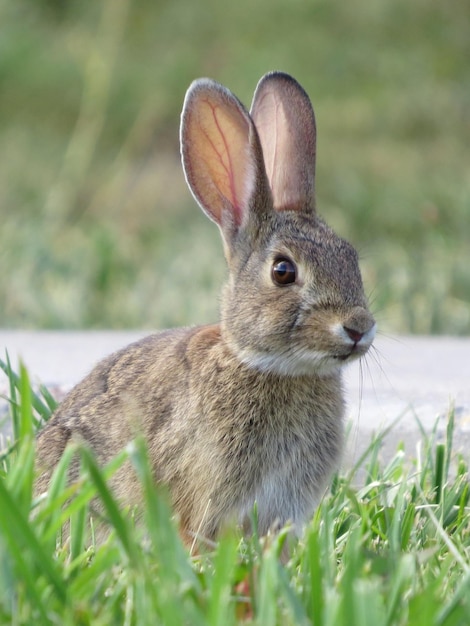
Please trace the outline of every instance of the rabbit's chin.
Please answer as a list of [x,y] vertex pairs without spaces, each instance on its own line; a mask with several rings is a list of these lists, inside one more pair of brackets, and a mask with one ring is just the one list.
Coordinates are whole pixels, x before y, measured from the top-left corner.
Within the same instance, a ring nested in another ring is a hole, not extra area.
[[365,353],[352,351],[346,355],[337,356],[324,352],[307,349],[275,353],[266,353],[246,348],[238,352],[238,356],[245,365],[264,373],[290,377],[305,376],[314,376],[321,377],[333,374],[346,364],[362,356]]

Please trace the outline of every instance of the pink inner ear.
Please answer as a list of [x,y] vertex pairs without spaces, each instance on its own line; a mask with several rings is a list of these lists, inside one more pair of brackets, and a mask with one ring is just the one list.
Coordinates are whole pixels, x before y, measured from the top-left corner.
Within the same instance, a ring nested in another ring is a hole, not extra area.
[[[276,103],[274,94],[267,92],[257,101],[257,108],[258,120],[257,127],[260,137],[263,137],[263,154],[266,171],[269,181],[272,183],[276,176],[277,159],[278,151],[283,149],[282,142],[279,137],[279,127],[278,120],[283,114],[282,108]],[[276,113],[272,114],[273,109]]]
[[208,116],[212,116],[212,122],[206,132],[208,160],[207,162],[213,173],[213,181],[221,195],[229,201],[233,208],[233,216],[238,226],[242,220],[242,206],[248,200],[244,197],[243,180],[236,179],[236,172],[243,171],[244,167],[244,159],[239,155],[234,147],[237,142],[237,137],[231,124],[225,124],[224,113],[219,106],[207,100]]
[[250,145],[250,119],[233,96],[224,90],[212,87],[196,92],[187,104],[188,111],[183,120],[183,161],[189,185],[203,209],[221,227],[228,216],[228,220],[239,227],[244,221],[249,207],[250,198],[255,189],[256,175],[253,152]]
[[261,80],[255,93],[251,111],[252,118],[258,131],[262,147],[266,170],[270,184],[275,208],[279,210],[314,210],[315,146],[315,124],[314,115],[308,97],[295,80],[285,75],[277,73],[268,75]]

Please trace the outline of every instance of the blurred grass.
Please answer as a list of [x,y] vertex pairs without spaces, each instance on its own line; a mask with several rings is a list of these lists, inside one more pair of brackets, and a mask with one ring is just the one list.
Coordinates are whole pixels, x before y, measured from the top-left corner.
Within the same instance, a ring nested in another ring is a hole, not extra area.
[[74,0],[0,0],[0,303],[0,326],[50,328],[119,327],[159,327],[215,320],[217,313],[217,295],[225,270],[217,229],[200,213],[185,186],[178,155],[178,123],[185,90],[193,78],[208,75],[227,85],[248,105],[258,78],[271,68],[291,72],[309,92],[316,110],[318,130],[317,190],[320,213],[361,251],[365,282],[382,330],[389,332],[470,334],[470,68],[469,5],[456,0],[440,3],[375,0],[330,1],[268,0],[219,3],[214,0],[100,0],[89,4]]

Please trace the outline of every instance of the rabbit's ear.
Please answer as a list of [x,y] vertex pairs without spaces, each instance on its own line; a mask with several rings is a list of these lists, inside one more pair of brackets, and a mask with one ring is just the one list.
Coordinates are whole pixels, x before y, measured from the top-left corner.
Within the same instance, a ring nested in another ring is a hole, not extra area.
[[255,192],[270,193],[262,159],[262,153],[256,129],[247,111],[234,95],[220,84],[208,79],[199,79],[191,85],[186,95],[182,116],[180,137],[183,166],[187,182],[198,203],[207,215],[219,225],[225,238],[230,239],[247,220]]
[[301,86],[289,75],[279,72],[274,72],[265,75],[259,82],[255,92],[250,113],[258,132],[262,147],[267,176],[270,183],[275,209],[280,210],[297,210],[315,212],[315,174],[316,130],[314,113],[308,96]]

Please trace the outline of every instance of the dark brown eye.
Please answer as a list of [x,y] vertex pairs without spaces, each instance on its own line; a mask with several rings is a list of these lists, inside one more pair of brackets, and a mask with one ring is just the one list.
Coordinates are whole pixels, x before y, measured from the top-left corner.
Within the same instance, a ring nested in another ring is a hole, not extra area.
[[284,258],[277,258],[273,264],[271,273],[273,282],[278,285],[281,286],[287,285],[295,282],[296,278],[296,268],[294,263],[288,259]]

